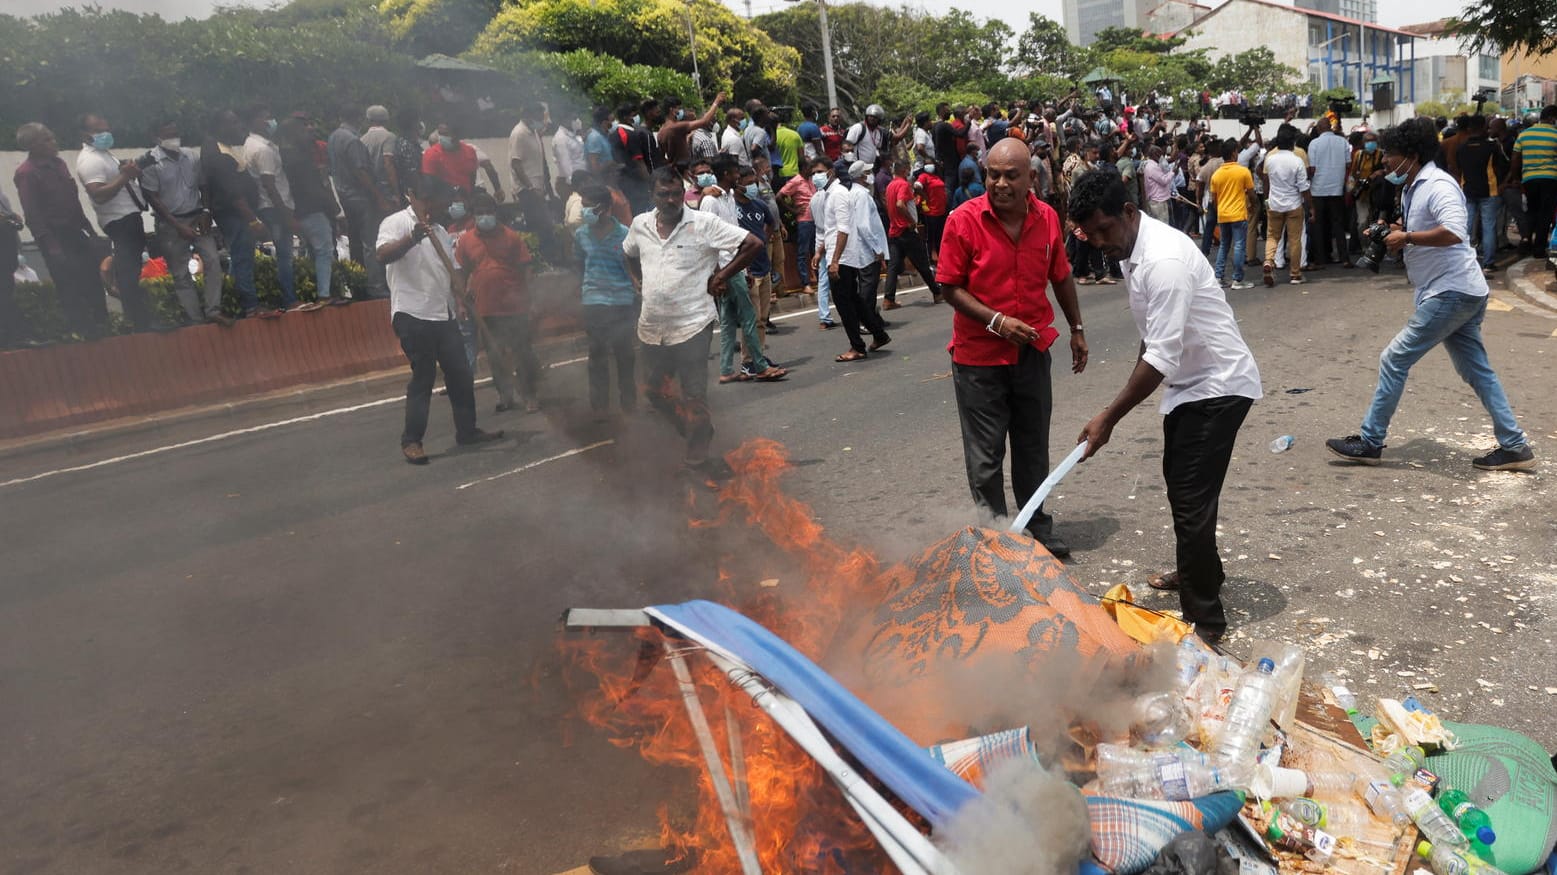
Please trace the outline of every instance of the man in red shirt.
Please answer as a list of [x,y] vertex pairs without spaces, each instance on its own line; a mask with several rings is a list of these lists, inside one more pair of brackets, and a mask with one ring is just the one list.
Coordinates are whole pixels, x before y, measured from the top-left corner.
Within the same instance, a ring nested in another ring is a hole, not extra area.
[[437,177],[455,189],[474,190],[479,161],[473,145],[460,141],[455,127],[447,122],[438,124],[434,145],[423,151],[421,174]]
[[923,216],[926,231],[929,255],[932,262],[938,261],[948,210],[948,193],[943,179],[936,173],[938,165],[933,163],[925,165],[915,182],[915,189],[920,193]]
[[[1049,349],[1058,335],[1046,289],[1050,283],[1069,326],[1073,374],[1084,371],[1088,354],[1075,286],[1064,250],[1061,222],[1054,210],[1031,193],[1029,154],[1023,142],[1006,138],[991,148],[986,165],[987,193],[964,203],[948,220],[937,278],[955,312],[950,352],[969,483],[976,505],[1000,517],[1008,514],[1002,470],[1008,438],[1012,456],[1012,487],[1019,506],[1026,503],[1048,472],[1049,429],[1052,406]],[[1027,528],[1057,559],[1069,555],[1069,547],[1053,532],[1053,518],[1040,508]]]
[[847,130],[841,109],[834,107],[829,112],[827,124],[820,127],[824,150],[830,163],[835,162],[841,157],[843,141]]
[[473,228],[459,236],[455,256],[468,275],[467,286],[475,302],[476,312],[486,325],[485,342],[494,385],[499,394],[498,413],[517,407],[521,399],[530,413],[539,410],[537,391],[539,364],[532,342],[529,283],[532,256],[521,235],[498,221],[496,200],[484,191],[469,197]]
[[931,270],[924,242],[918,231],[917,203],[914,190],[908,179],[909,162],[897,158],[892,165],[893,177],[884,194],[888,219],[888,239],[890,258],[886,281],[883,310],[893,310],[903,306],[896,302],[898,278],[902,272],[905,258],[912,263],[915,270],[931,289],[935,304],[941,302],[941,289]]

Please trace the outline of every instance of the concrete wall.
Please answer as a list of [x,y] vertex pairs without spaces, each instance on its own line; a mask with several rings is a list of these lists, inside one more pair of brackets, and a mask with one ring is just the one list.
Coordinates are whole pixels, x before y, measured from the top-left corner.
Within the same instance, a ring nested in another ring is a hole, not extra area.
[[1300,11],[1286,11],[1261,4],[1230,2],[1212,16],[1194,25],[1194,34],[1185,42],[1184,49],[1209,49],[1213,59],[1261,47],[1271,49],[1279,63],[1304,71],[1308,71],[1307,48],[1308,44],[1307,15]]

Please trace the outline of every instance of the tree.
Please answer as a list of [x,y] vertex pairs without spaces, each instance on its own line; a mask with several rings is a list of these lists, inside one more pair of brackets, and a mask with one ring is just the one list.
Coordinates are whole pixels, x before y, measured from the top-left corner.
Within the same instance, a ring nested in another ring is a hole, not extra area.
[[1459,16],[1448,20],[1450,32],[1466,38],[1466,51],[1475,54],[1487,48],[1541,56],[1557,51],[1557,4],[1547,0],[1499,0],[1495,3],[1473,3],[1465,7]]
[[1106,53],[1121,49],[1144,54],[1166,54],[1183,45],[1187,36],[1159,37],[1148,35],[1142,30],[1137,28],[1109,27],[1098,31],[1090,48],[1094,53]]
[[1273,52],[1265,47],[1257,47],[1234,55],[1224,55],[1215,62],[1208,78],[1210,90],[1217,91],[1235,90],[1250,95],[1266,94],[1271,95],[1295,91],[1302,83],[1299,71],[1294,68],[1278,63]]
[[434,53],[457,55],[466,50],[499,10],[499,4],[493,0],[383,0],[378,6],[379,13],[387,19],[388,27],[397,40],[418,56]]
[[1092,65],[1091,52],[1071,43],[1063,25],[1036,12],[1029,12],[1029,27],[1018,38],[1012,70],[1016,74],[1056,76],[1078,83]]

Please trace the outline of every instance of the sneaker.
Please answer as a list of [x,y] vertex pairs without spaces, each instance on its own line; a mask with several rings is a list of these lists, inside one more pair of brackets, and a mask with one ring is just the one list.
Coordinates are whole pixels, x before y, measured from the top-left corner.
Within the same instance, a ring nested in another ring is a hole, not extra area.
[[1472,463],[1475,468],[1481,470],[1531,470],[1537,466],[1533,452],[1527,445],[1518,449],[1499,448],[1484,456],[1474,459]]
[[1242,280],[1237,280],[1231,284],[1230,289],[1235,290],[1244,290],[1254,288],[1254,283]]
[[1289,284],[1294,285],[1300,285],[1306,283],[1306,279],[1300,276],[1295,276],[1297,277],[1293,277],[1289,280]]
[[1352,435],[1344,438],[1326,440],[1325,445],[1332,454],[1346,461],[1367,465],[1378,465],[1381,461],[1381,451],[1384,447],[1371,445],[1365,441],[1358,435]]

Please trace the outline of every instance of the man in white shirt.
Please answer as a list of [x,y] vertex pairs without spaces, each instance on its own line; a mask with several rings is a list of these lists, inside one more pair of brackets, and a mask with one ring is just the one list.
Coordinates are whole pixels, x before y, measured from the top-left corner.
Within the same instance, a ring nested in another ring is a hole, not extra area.
[[487,432],[477,427],[472,370],[456,316],[455,285],[463,286],[463,277],[453,260],[454,243],[439,221],[444,221],[455,192],[444,180],[425,174],[411,206],[383,218],[378,230],[375,255],[385,267],[391,301],[392,325],[413,371],[407,388],[402,450],[407,463],[425,465],[429,461],[422,444],[428,421],[431,396],[438,369],[442,369],[456,429],[456,442],[460,445],[478,444],[503,438],[503,431]]
[[[655,209],[635,217],[623,242],[629,270],[640,283],[642,303],[637,330],[647,374],[645,394],[651,405],[670,420],[687,442],[683,463],[689,471],[718,476],[728,470],[707,455],[714,430],[706,399],[708,377],[707,366],[713,325],[718,315],[715,301],[730,292],[730,279],[741,273],[763,247],[759,238],[706,212],[686,208],[684,182],[674,166],[662,166],[653,173],[652,193]],[[735,255],[721,266],[721,256],[732,251]],[[673,391],[672,383],[679,383],[679,392]]]
[[535,235],[538,249],[548,258],[556,258],[559,254],[554,223],[550,214],[549,202],[552,197],[551,170],[546,159],[547,150],[541,132],[544,122],[544,108],[539,102],[529,101],[521,107],[521,121],[512,129],[509,139],[509,154],[516,202],[524,216],[526,230]]
[[[833,299],[850,342],[851,350],[836,357],[837,362],[845,363],[859,360],[891,342],[875,304],[878,281],[887,250],[886,234],[881,227],[870,184],[871,168],[865,161],[840,159],[834,168],[838,178],[828,189],[826,239],[829,279]],[[860,333],[861,324],[871,333],[873,341],[868,350]]]
[[142,258],[146,243],[142,212],[144,205],[137,183],[143,169],[134,161],[121,161],[110,154],[115,140],[107,120],[96,114],[86,114],[81,121],[81,138],[83,146],[76,158],[76,173],[93,206],[99,226],[112,243],[112,268],[114,283],[126,316],[137,331],[160,330],[169,327],[154,313],[148,297],[140,286]]
[[321,300],[301,305],[296,297],[294,266],[294,232],[297,226],[293,214],[294,203],[278,146],[271,139],[278,126],[268,106],[258,105],[249,110],[245,119],[250,129],[243,148],[248,172],[255,180],[259,193],[258,215],[265,224],[274,246],[278,283],[281,291],[283,312],[314,311],[325,305]]
[[553,134],[552,146],[557,172],[554,182],[554,191],[559,198],[566,200],[571,193],[571,181],[575,172],[588,169],[585,160],[584,145],[576,131],[582,128],[581,120],[575,117],[570,124],[559,125]]
[[1295,153],[1296,129],[1284,123],[1278,131],[1273,148],[1264,159],[1259,175],[1267,191],[1267,237],[1262,279],[1267,287],[1274,287],[1275,281],[1276,259],[1281,239],[1285,234],[1287,259],[1290,269],[1290,284],[1304,283],[1302,272],[1302,245],[1305,216],[1313,216],[1311,186],[1305,162]]
[[726,113],[726,126],[721,135],[719,149],[721,153],[734,156],[741,167],[752,167],[750,153],[742,134],[742,124],[746,118],[744,110],[737,107],[731,107]]
[[1344,268],[1353,267],[1349,254],[1347,239],[1348,220],[1344,196],[1344,185],[1350,161],[1350,146],[1344,138],[1332,128],[1327,128],[1311,141],[1308,148],[1308,157],[1314,168],[1311,186],[1311,193],[1316,213],[1315,230],[1318,240],[1319,259],[1314,265],[1333,261],[1330,250],[1332,242],[1335,247],[1336,257]]
[[1259,372],[1213,271],[1187,235],[1138,211],[1127,199],[1121,180],[1105,172],[1090,172],[1079,180],[1070,194],[1069,213],[1091,243],[1121,262],[1133,316],[1142,337],[1140,357],[1119,396],[1085,426],[1078,440],[1088,442],[1087,459],[1108,442],[1115,424],[1162,385],[1165,445],[1163,470],[1176,538],[1176,570],[1150,582],[1154,588],[1179,591],[1184,620],[1194,624],[1197,635],[1213,645],[1226,633],[1227,621],[1219,593],[1225,578],[1215,539],[1220,492],[1239,430],[1254,400],[1262,396]]

